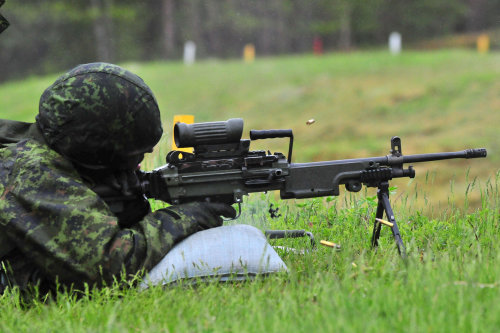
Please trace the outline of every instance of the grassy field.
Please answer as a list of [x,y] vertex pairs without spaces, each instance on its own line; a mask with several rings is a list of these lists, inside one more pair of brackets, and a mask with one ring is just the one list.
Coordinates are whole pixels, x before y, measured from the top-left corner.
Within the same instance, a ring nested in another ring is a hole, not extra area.
[[[398,255],[388,229],[383,230],[378,251],[371,250],[369,244],[373,206],[370,201],[347,197],[343,200],[329,198],[306,201],[303,206],[280,204],[265,196],[251,199],[244,213],[243,221],[274,228],[304,228],[313,232],[317,239],[325,239],[341,243],[343,249],[339,252],[320,246],[315,250],[300,254],[278,250],[290,269],[288,275],[277,275],[253,281],[226,284],[208,283],[195,286],[185,284],[164,288],[157,287],[141,292],[134,289],[113,287],[85,292],[81,298],[76,298],[74,294],[60,293],[56,299],[45,304],[38,301],[24,307],[17,292],[8,293],[0,297],[0,331],[5,332],[35,331],[96,332],[336,332],[496,332],[500,324],[499,310],[500,278],[499,176],[482,191],[494,199],[472,214],[465,214],[458,210],[450,210],[435,220],[418,213],[403,209],[397,211],[403,238],[408,249],[408,259],[404,262]],[[285,216],[273,221],[261,213],[270,203],[279,204]],[[272,245],[283,245],[300,249],[312,249],[306,239],[272,241]]]
[[[388,154],[390,136],[399,135],[403,140],[403,153],[412,153],[460,150],[467,147],[486,147],[489,152],[488,159],[431,163],[417,166],[417,179],[409,183],[405,180],[394,181],[393,196],[403,239],[409,251],[405,262],[397,255],[389,229],[383,229],[379,250],[370,250],[369,242],[375,201],[373,190],[331,198],[283,202],[270,195],[253,195],[244,206],[241,222],[264,228],[308,229],[316,238],[342,243],[342,251],[335,252],[325,246],[303,254],[280,252],[290,270],[289,274],[233,284],[182,285],[139,292],[134,289],[113,287],[86,292],[79,300],[72,294],[62,294],[47,304],[36,302],[24,307],[15,292],[0,296],[0,332],[32,331],[111,332],[236,332],[396,331],[405,332],[496,332],[500,326],[500,244],[499,186],[500,116],[500,54],[479,55],[465,51],[441,51],[437,52],[407,52],[397,58],[378,52],[259,59],[252,65],[237,61],[200,63],[188,68],[176,63],[123,64],[140,75],[155,91],[163,113],[165,128],[170,128],[173,114],[194,114],[197,121],[223,120],[233,117],[243,117],[246,123],[245,129],[292,128],[295,134],[295,161],[347,158]],[[55,79],[56,75],[0,85],[0,116],[32,122],[36,111],[37,100],[43,89]],[[147,159],[148,168],[160,164],[171,139],[166,135],[160,147]],[[275,140],[257,144],[255,148],[286,151],[286,143]],[[307,240],[272,241],[276,245],[309,249]],[[283,215],[275,220],[265,215],[270,203],[278,205]],[[305,125],[309,118],[317,120],[312,126]]]

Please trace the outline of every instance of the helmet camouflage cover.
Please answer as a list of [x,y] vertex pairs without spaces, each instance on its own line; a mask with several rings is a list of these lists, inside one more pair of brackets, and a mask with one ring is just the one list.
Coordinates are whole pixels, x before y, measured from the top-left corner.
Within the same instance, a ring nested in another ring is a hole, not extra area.
[[39,113],[35,119],[45,139],[50,146],[68,159],[86,166],[101,167],[119,167],[132,159],[152,150],[162,135],[162,129],[159,109],[153,93],[140,77],[118,66],[105,63],[92,63],[78,66],[60,77],[42,93],[39,105]]

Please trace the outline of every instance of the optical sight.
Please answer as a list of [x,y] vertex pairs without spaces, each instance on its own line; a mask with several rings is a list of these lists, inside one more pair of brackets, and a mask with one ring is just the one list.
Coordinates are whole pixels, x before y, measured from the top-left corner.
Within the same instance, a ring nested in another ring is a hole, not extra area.
[[208,122],[191,124],[179,123],[175,124],[174,129],[174,138],[176,146],[180,148],[193,147],[204,145],[211,145],[235,143],[239,143],[242,136],[244,121],[240,118],[234,118],[226,121]]

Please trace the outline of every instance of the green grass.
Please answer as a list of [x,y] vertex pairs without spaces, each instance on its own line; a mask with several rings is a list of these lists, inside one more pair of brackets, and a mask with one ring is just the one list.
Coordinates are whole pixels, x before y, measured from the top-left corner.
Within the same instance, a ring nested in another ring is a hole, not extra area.
[[[304,228],[313,232],[317,240],[324,239],[341,243],[343,249],[339,252],[320,246],[315,250],[300,254],[279,250],[290,270],[289,275],[282,274],[249,282],[227,283],[205,283],[194,286],[185,284],[164,288],[157,287],[141,292],[133,288],[112,287],[84,292],[80,299],[73,294],[62,293],[46,304],[38,302],[23,307],[16,292],[0,296],[0,331],[5,332],[31,331],[178,332],[305,332],[318,331],[373,332],[388,331],[411,332],[495,332],[500,324],[498,299],[500,295],[499,173],[485,188],[474,189],[483,193],[483,207],[468,215],[461,209],[451,209],[434,219],[402,207],[396,210],[402,235],[408,249],[408,259],[404,262],[397,253],[389,229],[383,229],[379,249],[373,252],[369,245],[374,205],[362,196],[315,199],[287,205],[267,196],[253,196],[242,216],[243,221],[274,228]],[[273,245],[282,245],[299,249],[312,249],[306,239],[271,241]],[[262,214],[270,203],[280,205],[283,216],[274,220]]]
[[[346,158],[387,154],[391,135],[403,137],[403,152],[410,153],[456,150],[474,146],[489,148],[489,158],[470,161],[439,162],[416,166],[417,180],[395,180],[392,197],[403,239],[408,249],[408,260],[404,261],[397,255],[389,229],[383,228],[379,249],[373,252],[369,244],[375,203],[373,190],[331,198],[283,202],[270,195],[253,195],[245,204],[240,222],[253,224],[261,228],[308,229],[317,238],[341,243],[343,251],[335,252],[324,246],[303,255],[280,251],[290,270],[289,274],[233,284],[214,283],[150,289],[144,292],[117,286],[85,292],[81,298],[63,292],[46,304],[36,302],[24,307],[15,292],[0,296],[0,332],[34,331],[95,331],[254,332],[379,331],[442,332],[495,332],[500,325],[498,300],[500,296],[499,188],[500,112],[500,54],[479,55],[465,51],[441,51],[437,52],[406,52],[398,58],[379,52],[371,52],[259,59],[253,64],[211,61],[188,67],[173,63],[124,64],[142,76],[155,92],[162,110],[165,127],[170,129],[172,114],[194,113],[197,121],[223,120],[232,117],[243,117],[246,122],[245,129],[293,128],[295,135],[295,160],[300,161]],[[0,111],[2,117],[27,121],[33,121],[39,96],[56,75],[0,85]],[[144,163],[151,168],[163,162],[163,154],[168,150],[170,137],[166,135],[157,151]],[[307,239],[272,241],[273,245],[310,249]],[[286,142],[257,142],[256,148],[286,151]],[[274,220],[265,215],[270,203],[279,206],[283,216]],[[304,124],[310,118],[317,119],[313,126]]]

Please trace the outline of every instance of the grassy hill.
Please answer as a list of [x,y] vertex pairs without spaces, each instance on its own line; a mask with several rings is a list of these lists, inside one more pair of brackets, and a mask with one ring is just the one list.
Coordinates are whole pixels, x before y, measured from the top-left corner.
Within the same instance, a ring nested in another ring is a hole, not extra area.
[[[452,151],[475,147],[487,147],[489,154],[488,159],[439,162],[416,165],[417,177],[415,181],[396,180],[400,197],[411,196],[417,207],[428,205],[423,195],[415,197],[416,189],[421,189],[428,199],[447,206],[451,190],[458,204],[462,206],[468,185],[476,179],[483,184],[497,173],[500,163],[500,93],[500,53],[481,55],[473,51],[449,50],[428,52],[405,52],[399,56],[392,56],[384,51],[336,54],[321,56],[291,56],[275,58],[258,58],[254,64],[246,64],[241,61],[204,61],[188,67],[178,63],[128,63],[123,66],[139,74],[153,89],[161,107],[165,129],[171,129],[173,114],[194,114],[196,121],[213,121],[242,116],[245,121],[244,137],[252,129],[293,128],[295,136],[294,160],[300,162],[386,155],[390,148],[390,138],[396,134],[402,138],[403,153],[408,154],[443,151]],[[0,85],[0,117],[29,121],[34,119],[40,94],[58,75],[53,75]],[[253,148],[287,152],[287,140],[255,141]],[[170,132],[162,140],[161,155],[150,156],[145,164],[149,167],[162,163],[164,152],[170,148]],[[480,201],[480,192],[469,193],[469,203],[476,208]],[[313,118],[317,121],[311,125],[306,125],[306,121]]]

